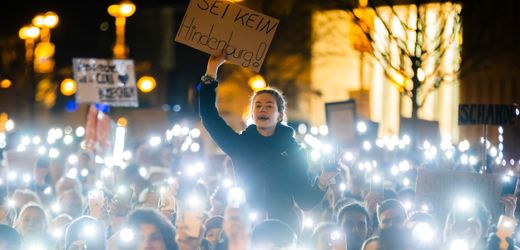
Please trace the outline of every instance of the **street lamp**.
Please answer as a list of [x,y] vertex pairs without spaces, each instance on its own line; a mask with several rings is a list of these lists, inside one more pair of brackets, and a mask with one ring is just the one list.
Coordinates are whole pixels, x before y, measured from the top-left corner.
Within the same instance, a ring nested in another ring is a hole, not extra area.
[[29,63],[28,64],[32,62],[34,45],[35,40],[40,36],[40,29],[36,27],[31,25],[26,25],[28,26],[23,26],[19,31],[19,37],[23,40],[25,41],[25,49],[26,63]]
[[34,68],[35,72],[42,73],[49,73],[53,71],[54,67],[54,62],[53,57],[55,50],[54,44],[50,42],[50,29],[54,28],[59,22],[59,18],[55,12],[49,11],[44,14],[35,16],[32,21],[33,25],[41,29],[41,33],[40,38],[41,42],[38,43],[35,49],[35,59]]
[[11,80],[7,79],[2,79],[4,80],[0,81],[0,88],[9,88],[12,84]]
[[76,92],[77,88],[76,82],[72,79],[68,78],[62,81],[60,85],[60,89],[61,93],[65,96],[70,96],[72,95]]
[[144,93],[148,93],[152,91],[156,86],[156,81],[153,77],[149,76],[143,76],[138,80],[137,85],[138,89]]
[[255,75],[248,80],[248,83],[252,89],[256,92],[262,90],[266,88],[266,83],[264,79],[261,75]]
[[113,50],[114,58],[119,59],[125,59],[127,55],[128,49],[125,43],[125,32],[126,18],[132,16],[136,9],[136,7],[132,2],[125,1],[118,4],[110,5],[107,10],[111,16],[115,17],[116,35],[116,41]]

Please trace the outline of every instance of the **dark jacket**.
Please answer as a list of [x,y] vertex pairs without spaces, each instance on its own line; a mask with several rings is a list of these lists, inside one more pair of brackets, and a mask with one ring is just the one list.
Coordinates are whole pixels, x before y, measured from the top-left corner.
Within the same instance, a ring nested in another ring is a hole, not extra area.
[[200,108],[200,114],[204,126],[218,146],[231,158],[235,169],[238,185],[245,190],[248,202],[253,209],[260,209],[267,212],[269,218],[279,219],[287,223],[298,233],[300,226],[298,218],[294,210],[294,202],[304,210],[309,210],[321,201],[325,192],[319,189],[309,178],[307,156],[306,151],[299,146],[294,137],[294,130],[290,127],[281,124],[277,125],[275,132],[272,136],[266,137],[259,134],[255,125],[251,125],[239,134],[229,127],[219,115],[216,106],[216,91],[217,84],[205,84],[201,83],[199,104]]

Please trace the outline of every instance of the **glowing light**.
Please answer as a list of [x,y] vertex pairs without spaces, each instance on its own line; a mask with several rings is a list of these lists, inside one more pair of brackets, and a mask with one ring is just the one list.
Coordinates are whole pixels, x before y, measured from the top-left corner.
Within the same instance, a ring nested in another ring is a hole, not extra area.
[[18,144],[16,151],[18,152],[22,152],[26,151],[26,146],[22,144],[20,144],[19,146]]
[[341,183],[339,187],[340,189],[340,191],[344,192],[347,188],[346,184],[345,183]]
[[88,176],[89,172],[89,170],[85,168],[81,170],[80,173],[82,177],[84,177]]
[[123,159],[126,161],[128,161],[132,159],[132,152],[128,150],[127,150],[125,151],[124,151],[123,155]]
[[451,150],[447,150],[445,153],[446,158],[448,159],[452,159],[454,154],[455,153]]
[[470,155],[468,161],[471,166],[473,166],[477,165],[478,161],[478,158],[476,156]]
[[15,124],[13,120],[10,119],[5,122],[4,127],[7,132],[11,131],[15,128]]
[[11,80],[7,79],[2,79],[4,80],[0,81],[0,88],[5,88],[5,89],[10,87],[12,84]]
[[112,171],[108,168],[104,168],[101,172],[101,175],[106,178],[111,176],[112,175]]
[[403,203],[403,207],[404,206],[406,210],[410,210],[414,207],[413,206],[412,202],[408,201],[406,201]]
[[312,150],[311,153],[311,160],[314,161],[318,161],[320,159],[321,155],[321,153],[317,150]]
[[52,193],[52,188],[50,187],[48,187],[44,189],[43,193],[46,195],[51,195]]
[[32,142],[31,141],[29,137],[28,136],[24,136],[22,139],[22,144],[27,146],[28,145]]
[[190,136],[193,138],[199,138],[201,134],[200,130],[197,128],[195,128],[190,131]]
[[71,135],[65,135],[63,140],[64,142],[64,144],[69,145],[73,142],[73,136]]
[[120,239],[125,242],[129,242],[133,240],[134,238],[134,234],[132,230],[128,228],[123,228],[120,233]]
[[137,83],[137,86],[140,91],[144,93],[148,93],[152,91],[156,86],[156,82],[154,78],[152,77],[146,76],[144,76],[140,78]]
[[54,148],[50,148],[49,151],[49,157],[51,158],[55,158],[59,157],[60,153],[58,149]]
[[194,143],[190,145],[190,150],[193,152],[198,152],[200,150],[200,146],[199,143]]
[[78,178],[77,177],[78,172],[76,168],[72,168],[67,172],[66,177],[72,179]]
[[465,141],[460,142],[458,146],[458,149],[462,152],[464,152],[468,150],[470,146],[469,142],[467,140],[463,140]]
[[327,125],[321,125],[319,128],[319,133],[324,136],[328,135],[328,129]]
[[414,228],[412,234],[413,236],[421,241],[426,242],[431,242],[435,237],[435,232],[432,227],[428,224],[424,222],[419,222]]
[[231,187],[233,185],[233,181],[231,179],[227,178],[223,180],[223,186],[227,188]]
[[467,211],[471,209],[473,203],[470,199],[463,197],[465,198],[460,198],[456,201],[456,205],[459,210]]
[[429,209],[428,205],[424,204],[421,206],[421,210],[424,212],[428,212],[429,210]]
[[95,226],[91,225],[86,225],[83,230],[83,234],[87,236],[94,235],[96,231],[96,230]]
[[426,140],[425,142],[424,140],[423,147],[425,149],[429,149],[431,146],[430,142]]
[[307,133],[307,127],[304,123],[300,123],[297,128],[298,133],[302,135],[306,133]]
[[400,171],[398,167],[394,165],[391,167],[391,173],[393,176],[397,176],[398,175]]
[[357,126],[357,130],[360,134],[364,134],[367,130],[367,126],[366,123],[361,121],[362,122],[358,122],[356,128]]
[[160,137],[158,136],[154,136],[150,138],[149,143],[150,146],[155,147],[159,145],[159,143],[160,145],[162,141]]
[[410,180],[406,177],[404,177],[402,182],[404,186],[409,186],[410,184]]
[[455,240],[450,244],[450,250],[469,250],[469,245],[466,241],[459,239]]
[[54,229],[52,232],[53,237],[56,239],[60,239],[63,235],[63,231],[59,229]]
[[372,147],[371,143],[368,141],[363,141],[362,146],[365,151],[369,151]]
[[336,231],[335,231],[331,233],[331,240],[335,241],[339,239],[340,239],[341,235],[340,232]]
[[60,212],[61,210],[62,209],[60,204],[58,203],[53,203],[51,206],[51,208],[52,212],[56,214]]
[[312,218],[306,218],[304,222],[304,227],[307,228],[313,228],[314,226],[314,222]]
[[251,212],[249,215],[249,219],[252,221],[256,221],[258,218],[258,214],[254,212]]
[[319,129],[317,127],[313,126],[312,126],[310,130],[310,131],[312,135],[316,135],[319,134]]
[[501,144],[503,142],[503,138],[504,139],[502,134],[501,133],[498,137],[498,140]]
[[188,200],[188,206],[191,208],[197,208],[201,203],[200,199],[196,196],[192,195],[194,196],[191,196]]
[[460,159],[460,163],[463,165],[467,165],[469,164],[469,160],[468,155],[464,154],[462,155],[461,155]]
[[35,136],[34,138],[33,136],[32,143],[35,145],[37,145],[41,143],[41,138],[39,136]]
[[372,180],[374,183],[378,183],[381,182],[382,179],[380,175],[374,175],[373,177],[372,175]]
[[17,178],[17,173],[13,170],[11,170],[8,174],[8,179],[12,181],[12,180],[16,180]]
[[62,81],[60,85],[60,89],[61,93],[65,96],[70,96],[76,93],[77,89],[77,85],[75,81],[73,79],[67,78]]
[[95,182],[95,186],[98,190],[99,189],[103,188],[104,185],[102,181],[98,180]]
[[515,165],[515,161],[512,157],[510,160],[510,165]]
[[142,177],[146,177],[147,173],[147,169],[145,167],[141,167],[140,169],[139,167],[139,175]]
[[85,135],[85,131],[84,127],[80,126],[81,127],[77,127],[75,131],[76,136],[79,137],[83,137]]
[[406,172],[410,170],[411,168],[411,167],[408,161],[406,160],[404,160],[399,163],[399,170],[402,172]]
[[27,174],[24,174],[22,178],[25,183],[29,183],[31,180],[31,175]]
[[16,205],[16,201],[12,199],[9,199],[7,202],[8,207],[15,207]]
[[266,88],[266,83],[264,79],[261,75],[254,75],[256,76],[252,76],[248,81],[249,86],[253,89],[252,90],[256,92],[262,90]]
[[405,135],[407,134],[403,135],[402,140],[406,145],[409,145],[411,142],[411,137],[410,139],[409,135]]
[[344,153],[343,157],[345,161],[349,162],[353,161],[354,157],[354,156],[350,151],[349,153],[348,151]]
[[503,134],[504,130],[503,132],[503,127],[501,126],[499,126],[498,129],[499,134]]

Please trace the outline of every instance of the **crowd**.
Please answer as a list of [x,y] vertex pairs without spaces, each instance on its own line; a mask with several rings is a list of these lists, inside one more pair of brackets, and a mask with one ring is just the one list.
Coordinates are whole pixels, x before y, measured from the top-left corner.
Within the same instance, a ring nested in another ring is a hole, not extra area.
[[[0,249],[18,250],[71,249],[208,250],[268,250],[272,249],[343,250],[410,250],[414,249],[481,250],[515,249],[517,206],[515,192],[500,197],[504,209],[500,218],[491,214],[488,207],[496,205],[477,200],[457,200],[447,215],[438,214],[434,204],[420,204],[416,198],[414,177],[419,169],[450,166],[450,171],[479,172],[480,168],[466,141],[456,146],[442,140],[439,148],[432,142],[416,143],[410,136],[382,138],[372,143],[365,124],[358,125],[360,144],[338,152],[326,144],[319,134],[326,135],[326,128],[307,131],[306,126],[298,126],[295,131],[281,123],[284,119],[283,98],[278,98],[276,90],[258,93],[253,97],[254,124],[239,135],[228,129],[213,108],[217,76],[210,74],[201,88],[201,98],[209,98],[209,103],[201,103],[201,114],[204,127],[228,156],[221,158],[202,158],[200,143],[193,147],[201,131],[177,125],[162,138],[155,137],[137,147],[132,158],[125,152],[124,162],[116,163],[93,152],[61,139],[72,134],[72,130],[49,133],[47,140],[25,139],[19,144],[12,142],[21,139],[14,133],[0,133],[0,148],[3,152],[0,180]],[[515,175],[518,165],[512,163],[507,166],[495,147],[484,141],[489,153],[488,166],[503,174]],[[37,156],[33,165],[23,167],[5,155],[14,151],[23,157]],[[270,166],[272,162],[287,165],[289,171]]]

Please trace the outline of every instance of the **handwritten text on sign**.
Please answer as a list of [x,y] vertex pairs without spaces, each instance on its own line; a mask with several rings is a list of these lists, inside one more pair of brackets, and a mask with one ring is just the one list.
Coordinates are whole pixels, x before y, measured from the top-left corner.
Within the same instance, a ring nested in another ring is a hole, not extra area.
[[189,46],[207,53],[215,55],[219,54],[223,51],[227,56],[227,60],[239,65],[250,68],[258,73],[263,62],[279,22],[278,20],[247,8],[227,1],[217,0],[191,0],[185,15],[176,35],[175,41],[185,44]]
[[76,94],[76,101],[79,103],[101,103],[115,106],[138,107],[137,93],[133,60],[120,60],[75,58],[73,61],[74,78],[78,85],[78,91]]

